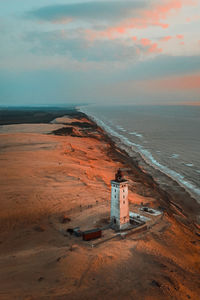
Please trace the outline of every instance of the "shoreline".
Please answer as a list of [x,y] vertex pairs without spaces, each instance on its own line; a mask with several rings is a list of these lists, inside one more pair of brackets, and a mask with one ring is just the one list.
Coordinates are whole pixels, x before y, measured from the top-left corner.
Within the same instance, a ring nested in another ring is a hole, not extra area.
[[[101,130],[106,139],[110,144],[113,151],[111,155],[118,156],[121,163],[126,165],[138,173],[145,180],[145,184],[149,184],[153,186],[157,191],[157,192],[160,197],[161,206],[171,214],[175,215],[180,213],[179,220],[188,225],[192,225],[193,229],[196,230],[197,226],[200,225],[200,206],[198,200],[194,197],[190,193],[187,189],[174,179],[160,170],[149,164],[145,160],[140,153],[133,151],[135,155],[130,155],[124,146],[124,150],[121,142],[122,147],[119,146],[117,139],[110,134],[103,128],[90,116],[83,112],[80,112],[85,114],[86,118],[98,126]],[[131,176],[130,172],[128,172],[130,176],[135,179],[133,175]]]
[[[89,114],[88,113],[89,118],[100,126],[107,134],[111,139],[115,141],[115,142],[118,147],[126,152],[128,156],[138,156],[138,160],[140,161],[142,167],[146,172],[150,173],[154,173],[155,169],[159,173],[165,176],[175,182],[180,186],[188,193],[190,194],[191,198],[195,199],[200,206],[200,189],[189,181],[183,179],[185,178],[180,174],[166,166],[160,163],[159,161],[155,160],[151,153],[147,150],[141,148],[141,145],[135,144],[129,141],[127,137],[125,137],[117,132],[106,124],[101,120]],[[87,115],[87,111],[81,110],[81,108],[78,108],[79,110]]]
[[[172,295],[178,299],[197,299],[199,292],[199,252],[200,246],[194,222],[196,209],[193,201],[187,213],[194,217],[189,219],[178,202],[186,192],[178,189],[176,185],[163,191],[150,175],[142,167],[138,157],[129,157],[125,151],[118,148],[113,140],[85,114],[76,112],[76,118],[68,113],[64,118],[62,114],[48,124],[37,124],[31,119],[32,124],[20,124],[1,127],[0,159],[1,163],[0,181],[1,189],[0,236],[1,296],[6,300],[15,298],[24,299],[44,299],[48,298],[59,299],[102,299],[102,294],[106,294],[106,299],[123,298],[168,300]],[[129,168],[125,174],[129,184],[129,206],[131,212],[140,212],[141,205],[164,211],[159,219],[151,219],[148,230],[121,238],[109,239],[114,233],[110,230],[103,232],[103,240],[97,240],[97,247],[93,247],[79,237],[71,236],[66,229],[78,227],[83,231],[107,226],[110,219],[110,181],[118,168]],[[188,194],[185,200],[189,201]]]
[[[169,215],[174,217],[176,220],[184,225],[189,227],[196,232],[198,229],[198,225],[200,225],[200,206],[198,200],[191,196],[191,194],[182,186],[176,181],[163,172],[159,170],[148,164],[138,152],[134,151],[134,156],[129,154],[127,151],[119,146],[116,139],[112,136],[103,128],[90,116],[86,113],[76,109],[79,114],[80,112],[80,118],[84,117],[84,118],[89,120],[93,125],[93,129],[95,128],[99,130],[106,142],[110,145],[110,149],[108,153],[112,159],[117,160],[128,168],[132,170],[127,172],[129,176],[133,181],[137,181],[143,184],[148,185],[150,189],[154,190],[157,199],[160,204],[160,208],[166,211]],[[61,136],[63,134],[61,128]],[[59,129],[58,135],[60,135],[60,131]]]
[[[149,176],[153,176],[155,183],[157,183],[161,188],[161,189],[165,190],[165,188],[166,184],[173,185],[177,185],[179,188],[184,190],[186,195],[190,198],[197,203],[200,208],[200,203],[197,194],[196,194],[190,190],[183,184],[168,174],[161,170],[157,167],[149,162],[144,158],[140,152],[135,150],[131,149],[130,153],[128,147],[121,141],[119,137],[113,135],[104,128],[102,128],[100,124],[98,122],[95,117],[89,115],[88,116],[86,112],[80,110],[80,112],[84,113],[89,119],[91,121],[98,125],[114,143],[115,143],[116,147],[125,152],[127,156],[131,159],[135,160],[142,171],[149,174]],[[163,181],[163,182],[158,179],[162,177]],[[200,209],[199,212],[200,214]]]
[[[62,120],[56,124],[63,125],[70,125],[62,122],[63,116],[68,116],[77,120],[86,119],[94,125],[85,128],[85,136],[93,138],[95,136],[91,132],[96,130],[100,132],[104,140],[109,144],[110,148],[108,151],[108,155],[115,160],[117,160],[132,171],[128,171],[128,176],[135,181],[148,186],[155,193],[156,197],[160,204],[160,207],[167,211],[171,215],[178,216],[179,221],[195,230],[200,222],[200,206],[198,200],[193,197],[182,185],[160,170],[155,168],[146,162],[140,153],[132,150],[130,155],[125,147],[123,147],[123,144],[119,145],[119,139],[114,137],[110,134],[96,122],[96,120],[86,113],[75,107],[76,108],[67,108],[65,109],[59,108],[54,111],[50,108],[46,109],[38,108],[23,110],[17,110],[17,119],[16,117],[13,123],[13,115],[15,114],[16,110],[9,110],[8,109],[9,115],[3,125],[20,124],[26,124],[27,114],[24,117],[24,111],[29,111],[29,124],[42,123],[53,124],[55,119],[60,118]],[[62,127],[59,129],[51,132],[51,134],[60,135],[66,135],[77,136],[71,130],[66,132],[66,127],[63,132]],[[3,120],[0,114],[0,123],[2,126]],[[75,127],[78,122],[74,122]],[[83,124],[83,129],[86,124]],[[48,118],[46,115],[48,112]]]

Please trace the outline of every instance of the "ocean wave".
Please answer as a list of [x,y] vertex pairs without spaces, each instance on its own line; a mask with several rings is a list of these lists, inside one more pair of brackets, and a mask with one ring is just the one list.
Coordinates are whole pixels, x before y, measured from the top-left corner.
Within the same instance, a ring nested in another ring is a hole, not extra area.
[[118,125],[116,126],[118,130],[119,129],[121,131],[126,132],[128,130],[126,130],[122,127]]
[[177,159],[180,155],[175,153],[171,155],[170,158],[174,158]]
[[191,163],[185,163],[185,165],[189,167],[192,167],[195,166]]
[[86,110],[86,109],[79,108],[82,112],[87,114],[92,119],[110,135],[114,137],[116,137],[121,141],[122,145],[119,146],[125,150],[127,149],[123,147],[126,146],[132,150],[138,152],[142,157],[145,161],[147,163],[153,167],[159,170],[173,179],[183,186],[189,191],[199,196],[200,196],[200,189],[197,187],[192,183],[185,179],[185,177],[177,172],[168,168],[168,167],[160,163],[154,158],[152,154],[149,150],[144,148],[142,145],[132,142],[126,137],[117,132],[109,126]]
[[131,135],[135,135],[136,137],[143,138],[143,135],[136,132],[130,132],[129,134]]

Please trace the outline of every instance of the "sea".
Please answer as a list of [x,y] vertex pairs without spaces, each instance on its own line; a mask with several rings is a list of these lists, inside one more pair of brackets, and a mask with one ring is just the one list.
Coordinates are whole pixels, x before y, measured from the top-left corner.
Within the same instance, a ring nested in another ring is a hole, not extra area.
[[200,106],[116,106],[118,105],[106,106],[89,105],[78,108],[90,117],[103,129],[112,137],[116,138],[126,147],[131,151],[139,152],[143,159],[149,164],[174,179],[200,202]]

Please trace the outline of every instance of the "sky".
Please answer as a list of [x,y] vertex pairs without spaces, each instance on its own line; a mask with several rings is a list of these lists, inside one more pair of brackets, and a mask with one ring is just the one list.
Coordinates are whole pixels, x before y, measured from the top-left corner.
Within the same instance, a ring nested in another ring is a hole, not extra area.
[[175,105],[181,104],[192,105],[200,104],[200,0],[192,0],[83,0],[0,0],[0,105],[58,105],[86,103],[91,103],[115,105],[120,104],[144,104]]

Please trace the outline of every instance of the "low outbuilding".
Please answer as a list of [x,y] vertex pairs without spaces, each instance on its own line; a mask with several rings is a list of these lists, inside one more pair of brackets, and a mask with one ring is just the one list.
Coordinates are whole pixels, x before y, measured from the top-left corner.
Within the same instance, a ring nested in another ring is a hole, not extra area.
[[82,232],[82,234],[83,240],[88,241],[99,238],[102,236],[102,232],[101,229],[97,228],[95,229],[93,229]]

